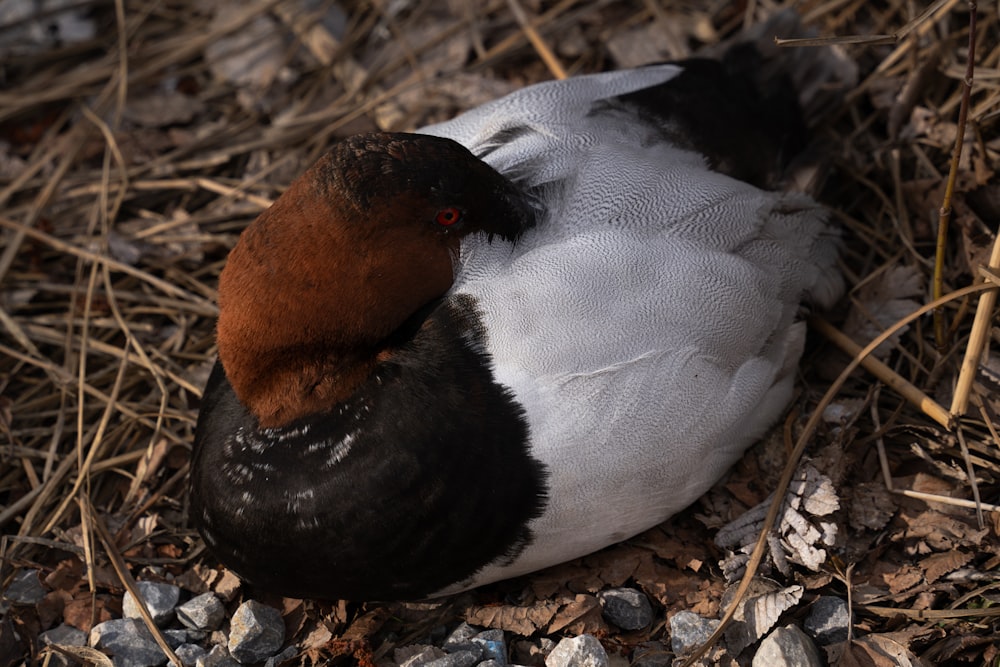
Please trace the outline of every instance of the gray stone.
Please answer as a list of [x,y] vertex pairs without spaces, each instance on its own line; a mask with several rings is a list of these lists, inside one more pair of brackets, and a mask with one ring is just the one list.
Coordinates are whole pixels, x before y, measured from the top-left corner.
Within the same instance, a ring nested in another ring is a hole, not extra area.
[[208,592],[193,598],[176,609],[176,614],[179,621],[186,627],[199,632],[211,632],[220,626],[225,617],[225,608],[220,599],[213,592]]
[[507,649],[504,632],[498,629],[493,629],[481,632],[474,636],[471,641],[482,648],[482,660],[492,660],[501,665],[507,665]]
[[281,648],[284,641],[285,627],[280,612],[276,609],[253,600],[246,600],[237,610],[231,619],[228,646],[230,656],[242,663],[253,663],[263,661],[277,653]]
[[806,634],[796,626],[788,625],[774,630],[763,640],[752,661],[752,667],[822,667],[823,663],[820,658],[817,648]]
[[194,667],[240,667],[239,663],[229,655],[229,653],[225,646],[219,645],[215,645],[206,656],[197,659]]
[[471,667],[479,663],[480,653],[464,650],[460,650],[447,654],[446,656],[427,662],[421,663],[423,667]]
[[651,641],[638,645],[633,652],[631,667],[671,667],[675,655],[662,642],[656,641]]
[[168,630],[161,631],[168,646],[174,649],[189,642],[187,630],[177,629],[168,629]]
[[670,620],[671,650],[678,656],[686,655],[701,645],[708,639],[718,626],[721,621],[714,619],[707,619],[688,611],[681,611],[674,615]]
[[12,582],[4,592],[3,598],[16,605],[33,606],[39,604],[44,598],[47,592],[40,580],[38,570],[32,569],[24,569],[15,574]]
[[461,653],[469,653],[475,656],[477,662],[485,659],[483,645],[475,643],[471,640],[461,644],[451,644],[443,648],[448,654]]
[[545,667],[609,667],[609,658],[604,648],[594,636],[584,634],[573,638],[563,638],[545,659]]
[[614,588],[599,592],[598,598],[602,606],[602,613],[606,620],[624,630],[630,631],[645,628],[653,622],[653,610],[647,597],[641,591],[631,588]]
[[[208,653],[204,648],[196,644],[184,643],[174,649],[175,653],[184,666],[188,667],[196,664],[199,658],[204,658]],[[167,667],[178,667],[172,660],[167,663]]]
[[125,618],[110,620],[96,625],[90,630],[89,640],[90,646],[110,652],[115,657],[115,664],[128,665],[134,667],[154,667],[167,663],[167,658],[143,622],[135,619]]
[[463,645],[468,644],[472,637],[476,636],[480,631],[467,623],[463,622],[450,633],[443,643],[443,647],[447,650],[450,645]]
[[811,607],[811,611],[804,623],[806,632],[812,636],[819,645],[826,645],[846,641],[848,637],[849,623],[849,615],[846,601],[836,596],[820,596]]
[[437,647],[422,645],[410,645],[405,647],[397,648],[394,652],[395,662],[401,667],[421,667],[426,664],[447,655],[445,651]]
[[291,660],[297,656],[298,648],[294,645],[285,648],[282,652],[266,660],[264,667],[276,667],[282,663]]
[[87,642],[87,633],[74,627],[63,624],[39,634],[39,639],[43,645],[49,645],[56,644],[64,646],[85,646]]
[[[137,583],[138,591],[157,626],[162,627],[174,618],[174,610],[180,598],[180,588],[171,584],[143,581]],[[138,619],[142,617],[139,606],[131,593],[126,592],[123,601],[123,615],[127,618]]]

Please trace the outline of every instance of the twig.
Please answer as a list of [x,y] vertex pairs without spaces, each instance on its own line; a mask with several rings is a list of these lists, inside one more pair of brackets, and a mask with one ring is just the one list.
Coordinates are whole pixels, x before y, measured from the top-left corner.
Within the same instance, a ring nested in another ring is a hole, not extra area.
[[[952,210],[952,201],[964,140],[975,65],[977,3],[969,2],[970,17],[967,66],[955,140],[945,191],[939,213],[932,295],[934,299],[940,298],[944,291],[943,281],[947,236]],[[949,343],[943,311],[939,309],[934,311],[934,325],[935,339],[939,352],[944,353]]]
[[837,36],[821,38],[797,38],[787,39],[775,38],[775,44],[784,47],[823,46],[853,44],[866,45],[896,44],[934,15],[947,3],[954,3],[958,0],[937,0],[935,2],[900,29],[890,34]]
[[[961,368],[956,385],[950,412],[953,417],[958,418],[966,413],[971,389],[979,367],[983,352],[990,335],[993,317],[993,312],[997,302],[997,290],[989,290],[980,296],[977,308]],[[1000,269],[1000,229],[998,227],[987,269],[993,270]]]
[[519,0],[508,0],[508,5],[525,34],[555,79],[566,79],[568,75],[555,55],[537,32],[520,4]]
[[[878,359],[870,356],[864,356],[860,364],[884,383],[892,388],[932,419],[947,428],[951,425],[951,415],[939,404]],[[856,357],[862,350],[861,346],[821,318],[814,317],[809,320],[810,326],[851,356]]]

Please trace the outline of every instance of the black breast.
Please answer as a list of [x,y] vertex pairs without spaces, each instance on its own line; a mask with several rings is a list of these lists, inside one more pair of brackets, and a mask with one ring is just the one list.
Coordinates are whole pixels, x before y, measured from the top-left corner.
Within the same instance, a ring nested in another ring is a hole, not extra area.
[[451,297],[416,320],[394,354],[377,369],[352,398],[328,413],[314,415],[278,429],[262,429],[236,398],[218,363],[206,388],[194,445],[191,516],[214,555],[244,578],[265,589],[292,597],[367,600],[419,598],[466,579],[488,563],[516,556],[531,539],[528,521],[541,514],[545,501],[544,468],[530,453],[528,428],[523,413],[509,391],[494,381],[471,297]]

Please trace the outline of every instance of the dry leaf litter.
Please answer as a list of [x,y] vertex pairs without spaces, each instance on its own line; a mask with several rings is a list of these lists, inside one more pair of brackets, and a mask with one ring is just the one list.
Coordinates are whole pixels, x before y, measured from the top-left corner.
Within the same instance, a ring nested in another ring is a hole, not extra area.
[[[199,394],[214,355],[215,282],[239,231],[336,138],[361,130],[413,129],[551,75],[510,8],[515,3],[569,74],[637,65],[696,53],[794,3],[818,36],[862,36],[840,47],[857,64],[861,77],[818,136],[820,194],[846,229],[843,267],[853,289],[842,310],[827,317],[861,346],[930,299],[938,212],[945,196],[969,49],[970,3],[834,0],[727,2],[581,0],[496,2],[277,0],[215,3],[6,0],[0,4],[0,519],[3,530],[0,665],[50,664],[215,665],[673,665],[706,641],[731,603],[736,616],[701,664],[960,665],[997,663],[1000,590],[998,472],[1000,363],[988,352],[980,359],[970,407],[957,429],[947,430],[864,371],[855,371],[827,407],[767,537],[767,559],[740,600],[733,593],[795,438],[848,357],[818,339],[804,363],[793,415],[692,509],[623,544],[535,575],[432,602],[381,605],[268,598],[216,568],[186,520],[186,472]],[[996,3],[979,3],[974,78],[943,266],[944,293],[981,281],[1000,219],[998,96],[1000,52]],[[968,295],[945,306],[948,342],[938,347],[927,317],[900,329],[875,351],[891,370],[945,407],[951,402],[977,299]]]

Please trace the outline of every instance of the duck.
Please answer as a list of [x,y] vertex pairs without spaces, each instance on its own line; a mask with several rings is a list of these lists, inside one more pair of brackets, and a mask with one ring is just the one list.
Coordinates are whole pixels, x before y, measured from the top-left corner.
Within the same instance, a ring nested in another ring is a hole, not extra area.
[[809,140],[802,102],[787,79],[756,75],[752,48],[720,60],[699,58],[538,83],[413,133],[370,132],[341,139],[242,232],[219,278],[216,362],[204,390],[192,448],[190,515],[212,555],[254,587],[291,597],[364,601],[420,599],[449,594],[540,570],[602,549],[663,522],[705,493],[787,410],[805,338],[804,310],[830,307],[844,289],[836,264],[840,237],[826,209],[808,195],[782,187],[783,171]]

